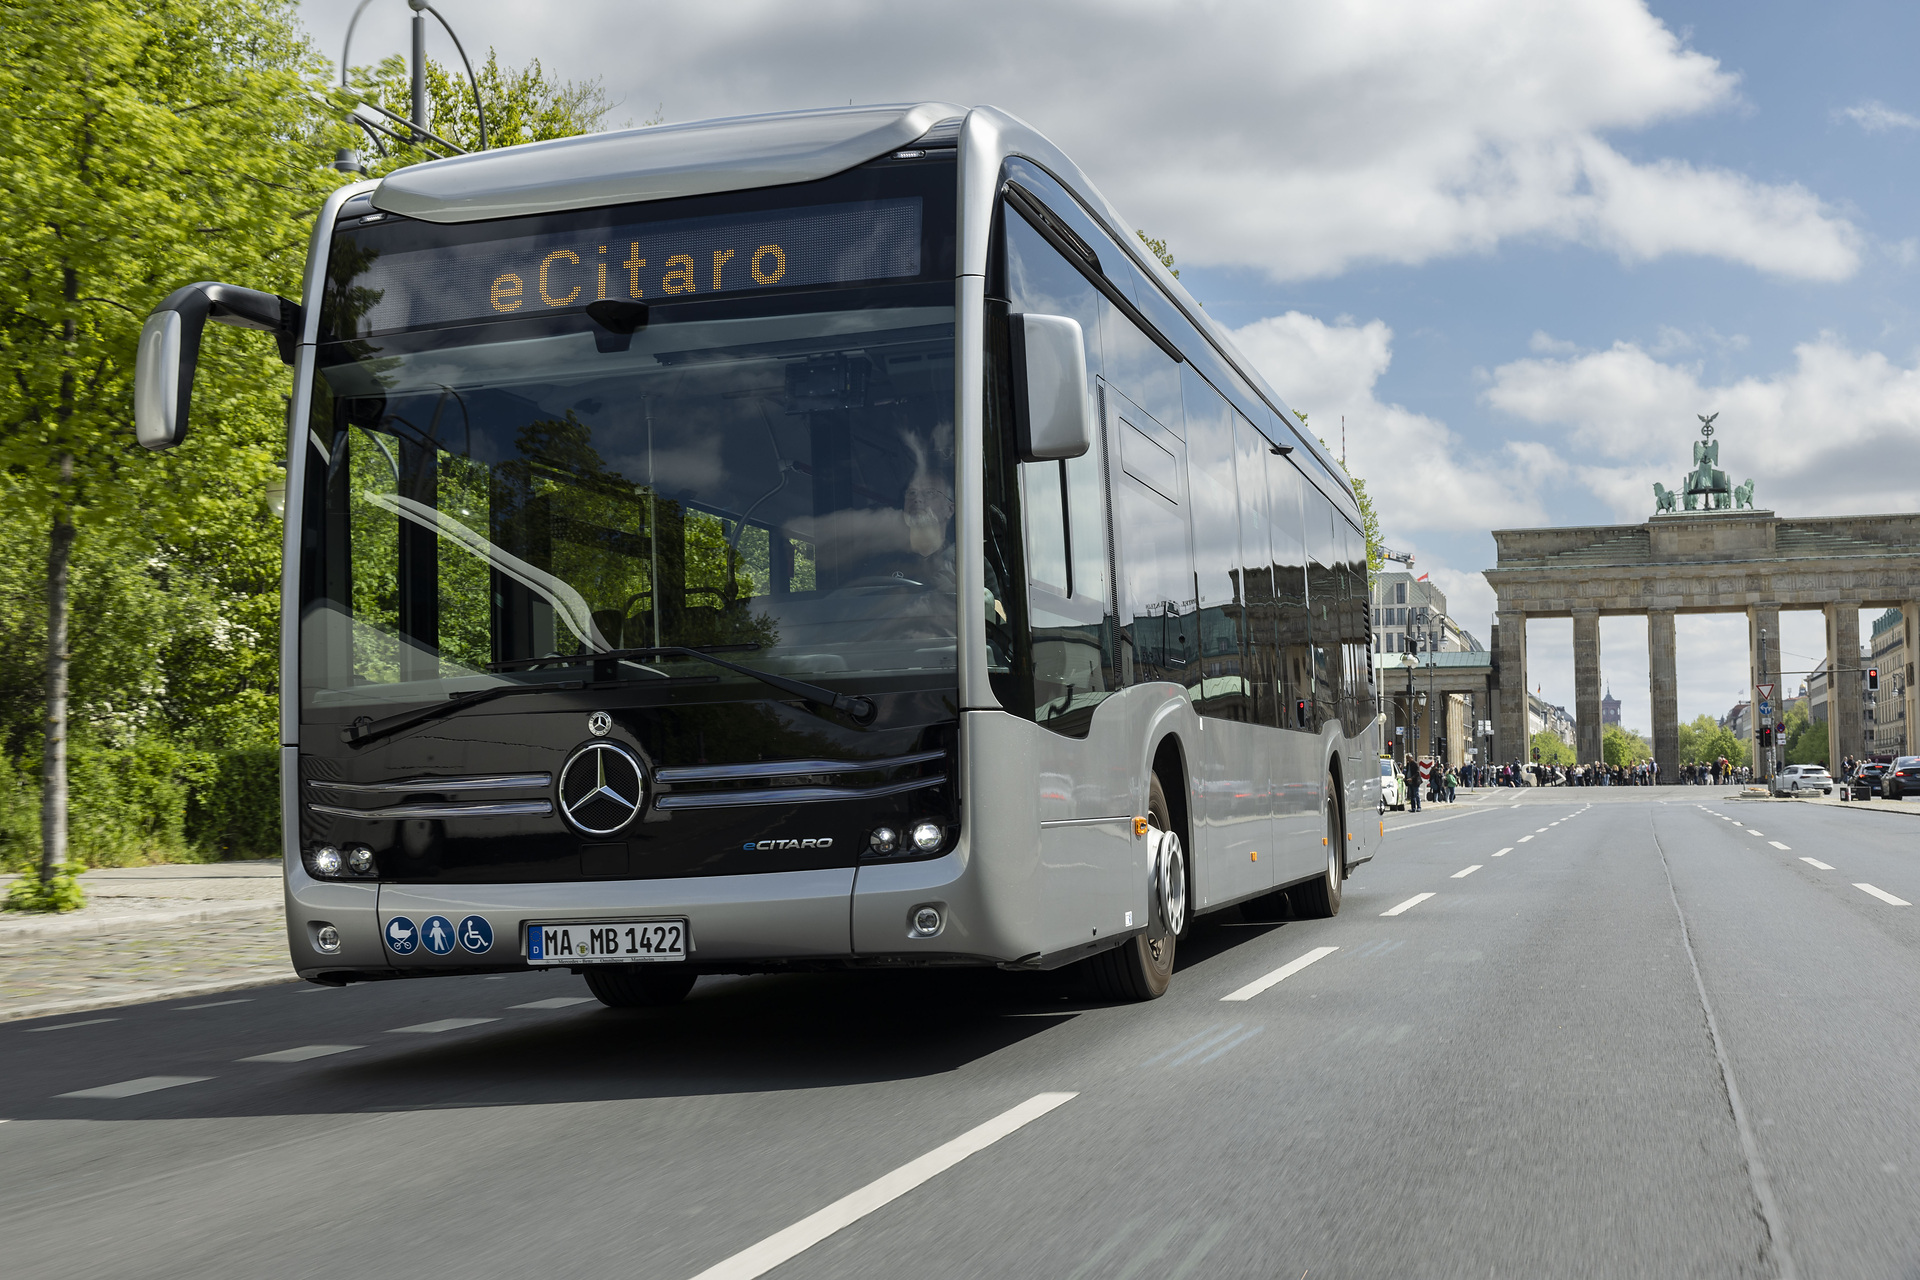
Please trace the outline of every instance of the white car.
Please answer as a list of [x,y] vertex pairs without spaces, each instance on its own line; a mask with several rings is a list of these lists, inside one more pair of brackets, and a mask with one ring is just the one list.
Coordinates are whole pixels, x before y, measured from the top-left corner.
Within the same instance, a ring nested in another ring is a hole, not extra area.
[[1831,794],[1834,784],[1826,767],[1816,764],[1788,765],[1773,777],[1771,789],[1774,795],[1792,795],[1803,792],[1817,790],[1822,794]]
[[1406,784],[1390,758],[1384,756],[1379,759],[1381,783],[1381,807],[1402,810],[1407,806]]

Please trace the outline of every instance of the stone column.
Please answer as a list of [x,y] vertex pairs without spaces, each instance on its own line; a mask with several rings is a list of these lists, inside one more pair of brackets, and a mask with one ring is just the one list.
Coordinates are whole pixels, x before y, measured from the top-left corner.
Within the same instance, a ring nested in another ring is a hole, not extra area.
[[[1780,720],[1779,705],[1784,683],[1779,673],[1783,664],[1780,643],[1780,623],[1778,605],[1757,604],[1749,607],[1749,644],[1750,668],[1748,697],[1751,701],[1749,721],[1749,754],[1754,766],[1756,780],[1769,776],[1759,743],[1761,720],[1757,684],[1764,680],[1775,685],[1772,699],[1775,721]],[[1858,706],[1858,692],[1856,688],[1856,719]],[[1764,653],[1761,648],[1764,631]]]
[[1573,643],[1575,670],[1576,758],[1581,765],[1603,762],[1602,745],[1601,702],[1602,694],[1598,613],[1587,611],[1573,613]]
[[1845,756],[1851,755],[1857,759],[1865,754],[1862,737],[1862,704],[1859,653],[1859,610],[1852,602],[1826,605],[1827,638],[1829,766],[1837,773]]
[[1497,759],[1494,763],[1524,762],[1530,759],[1526,643],[1526,614],[1518,611],[1501,610],[1498,614],[1498,653],[1500,666],[1495,750]]
[[1675,613],[1670,610],[1657,610],[1648,613],[1648,631],[1653,754],[1659,768],[1659,779],[1665,785],[1679,780],[1678,718]]
[[[1898,672],[1903,692],[1905,723],[1904,754],[1920,754],[1920,688],[1915,684],[1916,661],[1920,656],[1920,602],[1908,601],[1901,606],[1903,625],[1903,647]],[[1883,683],[1888,673],[1882,672]]]

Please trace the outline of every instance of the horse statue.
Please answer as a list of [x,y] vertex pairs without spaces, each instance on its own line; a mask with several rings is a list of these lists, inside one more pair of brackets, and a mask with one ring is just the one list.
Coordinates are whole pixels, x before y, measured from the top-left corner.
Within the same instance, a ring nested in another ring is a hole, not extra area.
[[1660,482],[1654,482],[1653,486],[1656,499],[1656,513],[1665,512],[1674,512],[1676,507],[1677,491],[1667,490]]
[[1735,509],[1753,509],[1753,502],[1754,482],[1750,479],[1734,490]]

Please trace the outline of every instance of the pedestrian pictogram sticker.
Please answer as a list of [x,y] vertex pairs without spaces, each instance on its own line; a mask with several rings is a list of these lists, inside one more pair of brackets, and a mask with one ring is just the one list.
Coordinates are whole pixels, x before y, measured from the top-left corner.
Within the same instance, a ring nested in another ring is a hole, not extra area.
[[427,918],[421,925],[421,936],[428,950],[434,954],[443,956],[451,953],[455,945],[455,935],[452,923],[444,916],[435,915]]
[[482,916],[470,915],[460,922],[458,933],[460,945],[469,953],[482,954],[490,950],[493,943],[493,934],[489,924]]
[[403,955],[411,954],[417,948],[420,938],[413,921],[406,916],[396,916],[391,919],[385,931],[385,937],[388,948],[396,954]]

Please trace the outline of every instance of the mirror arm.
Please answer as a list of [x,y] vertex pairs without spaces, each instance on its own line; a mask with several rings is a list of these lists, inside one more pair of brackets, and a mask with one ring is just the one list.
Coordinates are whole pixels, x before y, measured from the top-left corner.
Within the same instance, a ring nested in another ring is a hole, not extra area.
[[142,445],[153,450],[171,448],[185,439],[192,386],[206,320],[271,333],[283,362],[292,365],[304,320],[301,306],[282,296],[217,282],[200,282],[177,289],[155,307],[143,326],[136,377],[136,436]]

